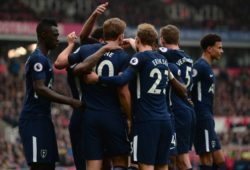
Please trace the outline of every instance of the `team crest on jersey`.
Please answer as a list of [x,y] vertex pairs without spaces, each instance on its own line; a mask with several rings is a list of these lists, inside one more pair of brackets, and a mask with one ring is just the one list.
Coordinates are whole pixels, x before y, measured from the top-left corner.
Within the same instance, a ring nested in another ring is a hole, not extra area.
[[192,76],[192,77],[196,77],[198,73],[199,72],[195,69],[193,69]]
[[34,68],[35,71],[38,72],[42,71],[43,67],[41,63],[35,63]]
[[138,62],[138,58],[134,57],[130,60],[130,64],[133,65],[137,65],[139,61]]
[[47,150],[45,149],[41,149],[40,153],[42,158],[45,158],[47,155]]

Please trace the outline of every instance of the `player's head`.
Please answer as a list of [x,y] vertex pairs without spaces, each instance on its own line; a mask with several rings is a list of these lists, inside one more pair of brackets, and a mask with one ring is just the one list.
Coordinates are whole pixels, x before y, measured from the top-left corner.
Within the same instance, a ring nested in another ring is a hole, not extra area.
[[103,32],[104,40],[107,41],[111,41],[109,40],[113,41],[117,40],[121,41],[121,44],[124,37],[124,32],[126,27],[126,23],[122,20],[118,18],[109,18],[111,19],[108,19],[104,22],[103,27]]
[[103,27],[98,27],[95,29],[94,30],[91,35],[92,38],[94,38],[100,42],[103,42]]
[[139,45],[145,45],[143,46],[147,45],[151,46],[153,49],[156,45],[156,40],[158,36],[158,34],[154,26],[150,24],[146,23],[144,23],[139,25],[138,25],[137,29],[136,40],[136,47],[137,49]]
[[219,35],[210,33],[210,34],[205,35],[201,40],[200,43],[201,49],[202,47],[203,52],[207,53],[211,58],[211,59],[216,60],[220,59],[220,57],[221,57],[223,53],[222,44],[222,40],[220,36]]
[[160,42],[162,46],[165,46],[167,44],[172,44],[177,45],[179,44],[180,32],[180,31],[176,26],[172,25],[167,25],[163,27],[160,30]]
[[38,24],[36,28],[37,37],[38,39],[38,43],[40,43],[44,45],[48,50],[53,49],[57,46],[59,41],[58,40],[59,32],[57,26],[57,22],[53,19],[42,19]]

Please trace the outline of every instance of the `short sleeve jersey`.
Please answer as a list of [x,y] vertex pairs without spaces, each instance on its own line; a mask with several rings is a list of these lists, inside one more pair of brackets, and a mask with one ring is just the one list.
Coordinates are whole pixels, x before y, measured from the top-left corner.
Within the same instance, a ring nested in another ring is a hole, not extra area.
[[40,116],[45,116],[50,117],[51,115],[51,102],[47,99],[41,96],[37,95],[33,87],[33,82],[37,80],[44,80],[45,87],[46,86],[52,89],[53,79],[53,70],[51,61],[47,56],[43,55],[40,49],[36,49],[29,57],[26,62],[25,67],[26,87],[26,91],[23,109],[22,109],[20,117],[22,119],[32,118]]
[[[194,65],[193,70],[193,82],[194,82],[192,90],[192,99],[194,103],[196,114],[197,112],[197,117],[198,119],[205,118],[212,115],[213,111],[213,102],[215,86],[215,76],[213,72],[212,68],[203,58],[199,58]],[[205,113],[205,115],[201,114],[198,113]]]
[[[160,47],[159,49],[159,53],[165,56],[169,63],[173,63],[174,64],[178,67],[178,78],[179,76],[182,82],[186,87],[188,92],[189,97],[191,93],[191,89],[193,82],[192,77],[192,73],[193,61],[190,56],[186,54],[183,50],[169,49],[164,47]],[[184,108],[184,109],[188,107],[188,108],[192,107],[187,100],[185,100],[181,98],[173,92],[172,98],[173,105],[174,109],[177,108]],[[177,73],[175,73],[175,77],[177,74]]]
[[131,85],[134,93],[132,93],[134,99],[133,102],[134,122],[142,122],[156,120],[170,120],[170,114],[168,108],[166,97],[166,90],[168,83],[168,63],[165,57],[156,52],[150,51],[141,52],[137,53],[131,58],[130,62],[130,66],[136,70],[136,78]]
[[[85,100],[87,108],[93,111],[114,112],[121,112],[120,104],[117,92],[117,88],[98,83],[94,85],[83,84],[82,89],[82,99]],[[98,62],[94,70],[99,76],[112,76],[117,75],[125,69],[128,65],[129,61],[129,57],[127,53],[122,50],[116,50],[105,53]],[[94,44],[84,45],[80,47],[73,53],[69,57],[69,63],[72,65],[76,64],[84,60],[89,56],[93,54],[98,50],[105,44],[101,43]]]

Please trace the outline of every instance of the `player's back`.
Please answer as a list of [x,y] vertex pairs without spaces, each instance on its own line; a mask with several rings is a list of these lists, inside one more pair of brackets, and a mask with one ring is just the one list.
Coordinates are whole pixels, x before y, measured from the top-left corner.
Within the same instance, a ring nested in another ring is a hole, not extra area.
[[133,87],[136,92],[132,94],[134,97],[134,116],[135,122],[140,122],[152,120],[170,120],[170,117],[166,101],[166,90],[168,82],[168,65],[167,61],[163,56],[156,52],[150,51],[146,51],[144,52],[140,52],[134,55],[130,62],[132,66],[135,66],[137,70],[137,74],[136,81]]
[[[213,105],[214,89],[214,85],[215,77],[212,69],[210,65],[202,58],[199,58],[194,65],[193,70],[193,78],[194,84],[192,90],[192,99],[194,103],[195,109],[196,112],[199,113],[199,111],[206,111],[211,114],[212,114]],[[204,115],[197,115],[198,120],[200,118],[202,118],[199,116],[203,116],[204,118]]]
[[[176,71],[177,69],[171,69],[174,67],[170,67],[170,69],[174,74],[176,77],[180,77],[180,78],[182,82],[186,87],[187,88],[188,96],[190,96],[192,84],[193,83],[192,78],[192,71],[193,61],[190,56],[183,51],[184,50],[172,49],[168,49],[164,47],[160,47],[159,50],[160,54],[164,55],[169,63],[171,63],[178,67],[178,72]],[[173,91],[172,90],[171,97],[172,95],[171,99],[173,104],[174,109],[177,108],[193,108],[187,100],[180,97]]]
[[25,66],[26,86],[26,93],[25,97],[24,104],[20,117],[22,119],[27,118],[31,118],[39,116],[45,116],[50,117],[50,110],[51,102],[47,99],[41,96],[38,96],[35,91],[33,85],[33,81],[38,80],[44,80],[45,86],[52,87],[53,79],[53,73],[52,66],[51,62],[48,57],[44,56],[40,50],[41,49],[36,49],[29,57],[26,62]]
[[174,49],[169,49],[162,47],[160,47],[159,50],[160,54],[164,55],[169,63],[173,63],[176,64],[181,71],[181,73],[180,75],[185,85],[189,91],[191,91],[190,90],[192,83],[192,71],[193,61],[191,57],[182,50]]
[[[115,87],[109,86],[102,84],[94,84],[89,85],[87,84],[83,84],[83,92],[82,96],[86,103],[87,107],[87,109],[94,111],[111,112],[121,112],[119,99],[118,97],[117,88]],[[126,53],[122,50],[116,50],[105,53],[98,62],[94,70],[99,76],[107,76],[111,77],[112,76],[117,75],[124,70],[127,66],[129,61],[129,57],[127,53]],[[105,44],[99,43],[98,44],[88,45],[82,46],[79,51],[80,52],[76,52],[81,54],[83,60],[87,57],[95,52],[103,46]]]

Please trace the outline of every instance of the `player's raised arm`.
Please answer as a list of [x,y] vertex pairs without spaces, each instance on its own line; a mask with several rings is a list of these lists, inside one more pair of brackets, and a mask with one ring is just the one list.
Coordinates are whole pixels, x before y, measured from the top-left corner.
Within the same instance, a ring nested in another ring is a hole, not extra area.
[[90,34],[91,33],[95,23],[98,17],[103,14],[106,10],[108,6],[108,2],[105,3],[100,5],[93,11],[93,12],[87,20],[82,28],[81,32],[80,33],[80,41],[82,45],[88,38]]
[[111,41],[112,42],[109,42],[93,54],[88,57],[83,61],[75,66],[74,71],[75,74],[81,74],[90,72],[92,69],[97,63],[102,56],[107,52],[114,50],[121,49],[121,47],[115,43]]
[[55,62],[54,63],[55,68],[59,69],[63,69],[69,66],[68,57],[72,51],[74,47],[76,39],[77,39],[77,37],[75,33],[76,32],[71,32],[67,37],[68,45],[58,56]]

